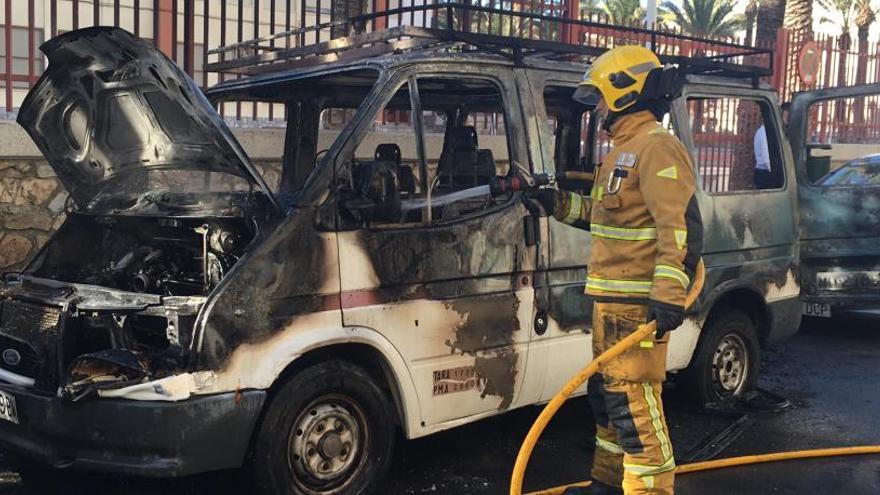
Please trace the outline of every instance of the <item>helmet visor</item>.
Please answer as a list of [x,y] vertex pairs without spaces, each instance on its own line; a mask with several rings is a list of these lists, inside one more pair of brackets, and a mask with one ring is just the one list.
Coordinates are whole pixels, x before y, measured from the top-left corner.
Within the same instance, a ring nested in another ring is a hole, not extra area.
[[588,107],[596,107],[603,96],[596,87],[588,84],[580,84],[577,88],[572,97],[573,100]]

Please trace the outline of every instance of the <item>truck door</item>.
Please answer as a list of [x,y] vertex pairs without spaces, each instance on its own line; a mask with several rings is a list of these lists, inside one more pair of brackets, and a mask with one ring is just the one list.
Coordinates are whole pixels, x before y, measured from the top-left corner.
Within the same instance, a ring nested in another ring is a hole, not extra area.
[[[590,241],[590,232],[563,224],[550,217],[541,220],[542,248],[536,278],[536,310],[546,316],[546,327],[535,327],[530,346],[530,370],[543,376],[541,386],[535,392],[537,402],[551,399],[570,377],[591,360],[592,354],[590,333],[592,305],[584,293]],[[534,118],[529,120],[529,143],[533,156],[541,157],[544,172],[559,172],[565,170],[582,170],[589,165],[583,159],[587,140],[592,140],[590,114],[570,99],[582,74],[527,69],[520,72],[520,89],[523,101],[532,104]]]
[[378,161],[389,162],[398,169],[403,215],[371,222],[366,227],[339,234],[343,319],[346,326],[367,327],[383,334],[406,360],[419,397],[423,427],[441,430],[449,421],[502,411],[514,406],[526,373],[528,340],[533,314],[534,293],[531,279],[536,257],[529,214],[518,195],[490,198],[487,185],[494,176],[511,174],[512,163],[526,163],[521,118],[509,71],[488,69],[477,72],[414,74],[387,95],[385,104],[363,134],[352,164],[353,170]]
[[880,111],[880,83],[799,93],[793,95],[789,118],[789,135],[796,163],[800,212],[801,270],[805,315],[825,317],[837,311],[880,314]]

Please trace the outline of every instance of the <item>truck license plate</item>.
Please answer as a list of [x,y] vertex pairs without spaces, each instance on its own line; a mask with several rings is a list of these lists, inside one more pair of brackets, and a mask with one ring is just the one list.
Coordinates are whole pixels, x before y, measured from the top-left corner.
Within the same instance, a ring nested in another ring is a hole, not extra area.
[[826,304],[816,303],[803,303],[803,315],[808,316],[830,318],[831,316],[831,310],[830,305]]
[[10,394],[0,391],[0,419],[9,421],[17,424],[19,423],[15,398]]

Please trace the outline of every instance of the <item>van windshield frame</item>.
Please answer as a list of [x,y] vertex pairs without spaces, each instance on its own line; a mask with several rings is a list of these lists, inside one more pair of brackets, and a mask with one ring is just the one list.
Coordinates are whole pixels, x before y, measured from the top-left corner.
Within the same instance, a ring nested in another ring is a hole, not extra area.
[[[207,96],[215,108],[228,101],[245,100],[280,103],[285,106],[285,131],[279,183],[277,190],[279,201],[284,207],[314,205],[321,202],[335,175],[333,159],[345,144],[360,121],[371,113],[371,109],[388,78],[385,68],[372,64],[359,64],[354,66],[325,68],[279,75],[257,76],[224,82],[208,91]],[[321,136],[318,135],[327,129],[325,108],[353,110],[345,118],[342,124]]]

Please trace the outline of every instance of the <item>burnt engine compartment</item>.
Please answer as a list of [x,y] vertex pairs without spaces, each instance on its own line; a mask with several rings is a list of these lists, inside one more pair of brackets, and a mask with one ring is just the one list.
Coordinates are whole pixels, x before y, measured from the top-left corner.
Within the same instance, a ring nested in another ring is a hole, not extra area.
[[[206,298],[257,237],[260,223],[247,216],[194,216],[186,217],[111,215],[99,215],[71,212],[63,225],[27,269],[18,283],[6,288],[0,299],[0,343],[22,354],[22,364],[7,370],[33,381],[37,389],[50,393],[60,390],[62,395],[73,401],[97,395],[102,390],[116,389],[179,373],[188,367],[196,317]],[[69,301],[65,310],[56,303],[50,306],[19,299],[18,295],[50,301]]]
[[34,276],[66,282],[95,285],[132,292],[171,296],[192,296],[208,294],[236,262],[255,235],[243,218],[192,218],[113,216],[101,216],[72,213],[64,225],[49,243],[28,272]]

